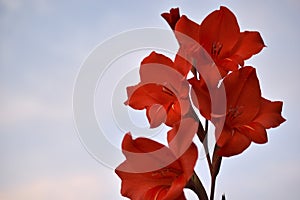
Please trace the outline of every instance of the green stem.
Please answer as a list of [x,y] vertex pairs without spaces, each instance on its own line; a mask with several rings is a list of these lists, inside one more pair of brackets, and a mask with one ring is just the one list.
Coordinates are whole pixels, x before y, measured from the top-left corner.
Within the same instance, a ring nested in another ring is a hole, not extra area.
[[206,137],[206,133],[200,120],[198,119],[199,124],[198,127],[197,135],[200,141],[203,143]]
[[211,187],[210,196],[210,200],[214,200],[215,186],[216,180],[216,176],[212,175],[211,180]]
[[211,185],[210,200],[214,200],[215,187],[216,183],[216,179],[219,172],[222,160],[222,159],[223,158],[216,153],[217,152],[217,148],[218,148],[216,144],[215,147],[212,160],[212,164],[211,179]]
[[[211,185],[210,200],[213,200],[215,191],[216,179],[219,172],[222,159],[222,157],[218,156],[216,153],[217,149],[217,145],[215,145],[215,147],[212,159],[210,157],[208,146],[207,134],[208,132],[209,122],[206,118],[205,125],[205,130],[199,118],[194,111],[193,113],[192,111],[192,115],[199,123],[197,134],[197,135],[199,139],[202,143],[203,144],[206,155],[206,157],[210,172],[211,176]],[[196,173],[194,172],[193,176],[192,177],[186,187],[192,189],[197,195],[199,199],[200,200],[208,200],[208,197],[205,189]]]
[[204,150],[205,150],[206,158],[209,168],[211,175],[212,173],[213,168],[209,152],[208,145],[208,140],[207,136],[208,130],[208,121],[206,118],[205,125],[205,136],[206,136],[203,142]]
[[206,118],[205,123],[205,132],[207,135],[208,131],[208,128],[209,122]]
[[198,197],[199,200],[208,200],[208,196],[204,187],[202,183],[197,175],[195,171],[194,172],[191,178],[186,186],[188,188],[194,191]]

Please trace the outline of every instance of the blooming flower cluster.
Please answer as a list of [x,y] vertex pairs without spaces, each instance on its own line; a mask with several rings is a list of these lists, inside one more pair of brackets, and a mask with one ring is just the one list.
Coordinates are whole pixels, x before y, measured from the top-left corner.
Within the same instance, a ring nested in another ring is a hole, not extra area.
[[[216,177],[219,171],[222,158],[237,155],[247,149],[252,142],[262,144],[268,141],[266,129],[277,127],[286,120],[281,116],[282,102],[268,100],[262,97],[261,91],[255,68],[248,66],[244,66],[246,60],[258,53],[266,46],[259,32],[253,31],[247,31],[241,32],[235,15],[225,6],[211,13],[199,25],[184,15],[181,16],[178,8],[172,8],[170,12],[161,14],[172,29],[179,44],[178,52],[173,60],[159,53],[153,52],[142,61],[140,67],[140,82],[136,85],[127,87],[128,98],[125,104],[137,110],[145,110],[151,129],[163,124],[171,127],[167,134],[168,147],[147,138],[141,138],[133,139],[130,133],[125,134],[122,144],[122,149],[126,159],[115,171],[122,180],[121,195],[134,200],[185,200],[183,189],[190,188],[198,195],[199,199],[209,199],[206,192],[194,169],[198,157],[197,148],[193,141],[194,136],[197,135],[207,151],[207,125],[210,121],[214,125],[216,142],[213,156],[207,155],[207,159],[212,179],[210,199],[214,199],[214,188]],[[198,109],[206,122],[204,128],[194,109]]]

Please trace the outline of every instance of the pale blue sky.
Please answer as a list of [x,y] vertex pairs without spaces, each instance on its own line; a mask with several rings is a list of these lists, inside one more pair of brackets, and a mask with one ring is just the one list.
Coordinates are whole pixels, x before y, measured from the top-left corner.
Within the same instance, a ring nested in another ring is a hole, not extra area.
[[[299,68],[300,2],[296,0],[263,1],[255,0],[223,0],[149,1],[144,0],[118,1],[100,1],[0,0],[0,89],[1,93],[0,102],[0,199],[7,200],[51,200],[55,199],[70,200],[122,199],[119,193],[121,182],[111,169],[105,167],[91,157],[81,144],[76,132],[73,120],[72,103],[73,86],[81,64],[93,48],[111,36],[130,29],[149,27],[169,28],[159,15],[173,7],[180,7],[181,11],[195,21],[199,22],[209,13],[224,4],[236,14],[242,30],[259,30],[267,46],[259,55],[254,57],[247,63],[256,66],[264,97],[271,99],[284,101],[283,116],[288,119],[281,127],[268,131],[269,141],[266,145],[253,145],[241,155],[228,159],[224,159],[216,188],[218,198],[223,193],[227,194],[229,200],[249,200],[258,199],[265,200],[298,199],[298,188],[300,184],[300,146],[299,99]],[[203,172],[200,176],[204,178],[207,187],[207,173],[199,166],[197,170]]]

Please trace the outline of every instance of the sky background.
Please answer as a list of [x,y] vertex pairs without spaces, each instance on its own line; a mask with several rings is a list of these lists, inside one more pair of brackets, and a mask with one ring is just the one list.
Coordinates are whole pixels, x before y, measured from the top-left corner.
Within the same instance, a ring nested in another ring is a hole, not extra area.
[[[92,157],[82,145],[77,134],[73,118],[72,103],[73,87],[82,62],[97,45],[114,35],[131,29],[149,27],[169,28],[165,21],[159,15],[173,7],[180,7],[182,13],[197,22],[201,22],[206,15],[224,4],[237,15],[241,30],[259,30],[267,46],[261,53],[246,63],[256,67],[262,89],[263,96],[269,99],[284,101],[283,116],[288,120],[278,128],[269,130],[269,142],[264,145],[253,145],[242,154],[223,161],[216,189],[216,199],[220,199],[222,193],[226,194],[228,200],[270,199],[275,200],[299,198],[300,173],[299,92],[300,81],[298,77],[300,73],[299,63],[300,29],[300,0],[274,0],[230,0],[226,1],[208,0],[164,1],[156,0],[148,1],[142,0],[120,1],[113,0],[107,1],[100,0],[96,1],[20,0],[0,0],[0,161],[0,200],[54,200],[88,200],[105,199],[114,200],[123,199],[120,194],[120,180],[111,169],[104,166]],[[197,170],[208,188],[208,180],[205,169],[198,165]],[[189,199],[196,199],[192,193],[188,193]]]

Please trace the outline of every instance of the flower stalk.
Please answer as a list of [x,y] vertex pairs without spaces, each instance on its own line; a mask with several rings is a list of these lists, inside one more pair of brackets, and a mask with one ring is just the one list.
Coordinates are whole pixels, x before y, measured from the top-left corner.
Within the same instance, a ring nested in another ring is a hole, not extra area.
[[194,173],[186,186],[186,188],[188,188],[194,191],[198,197],[199,199],[200,200],[208,200],[208,197],[205,189],[202,183],[197,175],[195,171],[194,172]]

